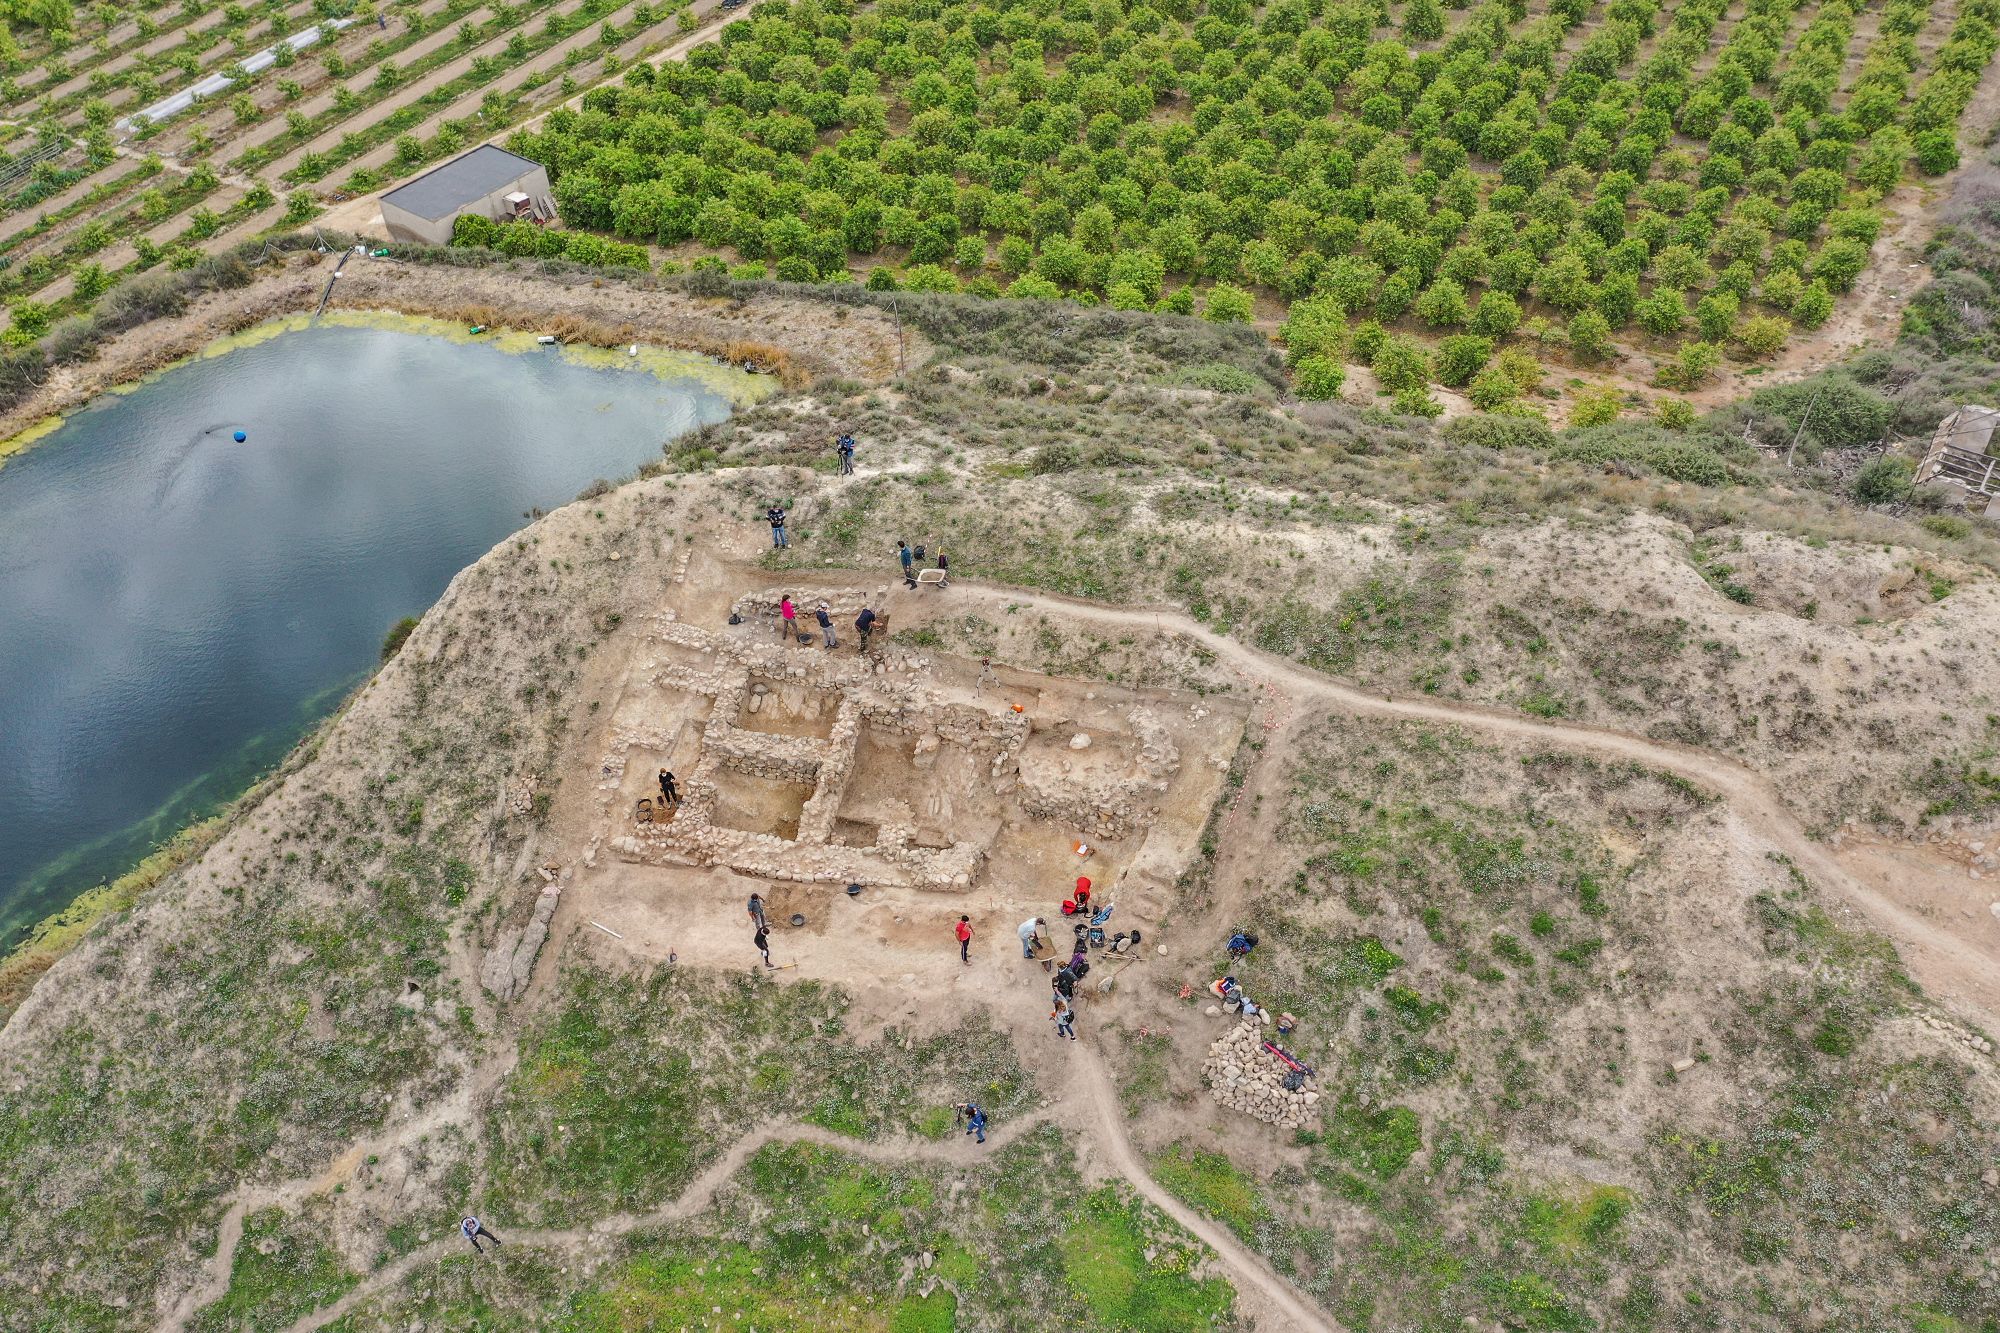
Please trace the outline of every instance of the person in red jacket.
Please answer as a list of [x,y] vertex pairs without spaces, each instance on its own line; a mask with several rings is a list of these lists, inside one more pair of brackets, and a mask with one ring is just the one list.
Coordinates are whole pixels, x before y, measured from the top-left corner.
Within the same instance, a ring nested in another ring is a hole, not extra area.
[[969,964],[969,943],[973,933],[968,916],[961,915],[955,929],[955,935],[960,945],[962,962]]
[[1075,890],[1073,897],[1079,913],[1087,915],[1091,889],[1091,880],[1086,876],[1079,876],[1076,881]]

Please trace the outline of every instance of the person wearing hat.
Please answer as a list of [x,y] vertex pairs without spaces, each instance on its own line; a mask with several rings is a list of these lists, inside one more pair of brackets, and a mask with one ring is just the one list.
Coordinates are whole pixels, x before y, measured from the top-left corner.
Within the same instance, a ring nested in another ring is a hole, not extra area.
[[837,641],[829,604],[822,599],[815,611],[815,618],[823,633],[826,648],[830,650],[837,647]]

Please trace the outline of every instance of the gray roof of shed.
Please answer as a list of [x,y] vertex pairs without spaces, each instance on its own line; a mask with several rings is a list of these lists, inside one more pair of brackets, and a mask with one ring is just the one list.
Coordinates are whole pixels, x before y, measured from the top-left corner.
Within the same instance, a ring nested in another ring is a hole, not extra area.
[[422,219],[438,220],[539,168],[539,164],[492,145],[482,145],[440,166],[382,197],[385,204],[393,204]]

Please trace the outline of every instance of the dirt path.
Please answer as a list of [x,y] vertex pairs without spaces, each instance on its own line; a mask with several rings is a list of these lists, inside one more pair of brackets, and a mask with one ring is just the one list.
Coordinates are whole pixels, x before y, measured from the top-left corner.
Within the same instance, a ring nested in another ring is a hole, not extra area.
[[[891,1163],[924,1162],[968,1164],[1054,1117],[1054,1109],[1011,1121],[991,1132],[983,1149],[958,1137],[942,1144],[912,1139],[855,1140],[813,1125],[790,1120],[766,1125],[739,1140],[673,1200],[648,1212],[615,1214],[583,1227],[512,1231],[502,1236],[504,1248],[575,1248],[684,1220],[707,1209],[723,1186],[763,1147],[774,1142],[811,1143],[867,1160]],[[368,1299],[399,1284],[415,1270],[458,1251],[464,1242],[456,1235],[423,1246],[375,1272],[341,1298],[290,1325],[287,1333],[309,1333],[337,1320]]]
[[[1060,1114],[1071,1097],[1086,1104],[1090,1142],[1102,1150],[1107,1164],[1142,1196],[1209,1247],[1250,1310],[1280,1317],[1287,1328],[1332,1333],[1335,1327],[1262,1260],[1221,1227],[1186,1206],[1156,1183],[1129,1141],[1117,1099],[1100,1059],[1094,1053],[1076,1062],[1066,1094],[1041,1113],[1011,1120],[993,1131],[982,1149],[957,1136],[942,1143],[901,1138],[865,1142],[794,1120],[765,1125],[735,1143],[674,1199],[645,1213],[619,1213],[579,1227],[512,1231],[502,1236],[504,1246],[518,1248],[586,1248],[614,1238],[683,1221],[711,1207],[717,1194],[757,1151],[774,1142],[814,1144],[872,1162],[969,1165],[1047,1121],[1077,1124],[1077,1117]],[[462,1242],[456,1235],[429,1243],[374,1272],[338,1300],[292,1323],[286,1333],[313,1333],[401,1283],[419,1269],[457,1252]],[[216,1265],[202,1289],[204,1303],[226,1291],[243,1215],[241,1204],[225,1219]],[[168,1322],[161,1329],[182,1328],[182,1322]]]
[[961,601],[1051,609],[1084,621],[1180,634],[1199,643],[1251,682],[1279,685],[1295,702],[1313,701],[1361,716],[1451,723],[1518,740],[1548,743],[1669,771],[1718,793],[1750,833],[1791,858],[1802,872],[1842,896],[1899,944],[1912,974],[1936,994],[1955,1001],[1988,1030],[2000,1028],[2000,971],[1984,949],[1933,924],[1844,864],[1836,852],[1810,838],[1769,780],[1733,759],[1684,746],[1650,740],[1609,729],[1542,720],[1473,705],[1369,693],[1335,681],[1285,659],[1219,634],[1176,610],[1106,607],[1045,593],[954,584]]
[[1105,1152],[1110,1164],[1146,1199],[1211,1248],[1227,1270],[1241,1297],[1268,1303],[1292,1328],[1330,1333],[1337,1327],[1263,1260],[1238,1242],[1231,1233],[1176,1199],[1155,1181],[1127,1137],[1124,1115],[1100,1060],[1093,1057],[1079,1061],[1075,1081],[1082,1084],[1084,1099],[1094,1112],[1093,1139]]

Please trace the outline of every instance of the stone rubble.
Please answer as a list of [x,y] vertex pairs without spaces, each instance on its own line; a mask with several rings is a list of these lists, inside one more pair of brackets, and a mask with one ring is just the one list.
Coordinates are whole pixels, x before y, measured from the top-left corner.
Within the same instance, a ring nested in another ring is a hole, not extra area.
[[502,931],[481,962],[480,984],[499,1001],[515,999],[526,990],[535,962],[549,932],[549,926],[562,892],[562,881],[545,868],[542,872],[545,881],[527,925],[514,930]]
[[1298,1129],[1317,1122],[1319,1094],[1316,1077],[1308,1075],[1298,1091],[1286,1091],[1282,1082],[1290,1071],[1282,1061],[1262,1048],[1267,1029],[1254,1020],[1244,1020],[1215,1041],[1202,1067],[1213,1097],[1224,1106],[1281,1128]]
[[[728,868],[747,875],[809,883],[884,885],[947,891],[969,888],[991,843],[991,833],[939,847],[919,845],[916,822],[883,821],[868,847],[834,843],[834,830],[864,728],[910,740],[912,768],[928,771],[945,745],[982,757],[998,791],[1011,788],[1022,810],[1104,840],[1125,836],[1152,821],[1180,757],[1166,730],[1145,707],[1134,707],[1126,776],[1102,774],[1129,750],[1114,744],[1089,780],[1040,764],[1030,776],[1021,771],[1034,723],[1024,712],[949,699],[930,677],[931,658],[887,643],[863,658],[812,651],[754,632],[712,633],[661,614],[648,637],[655,654],[640,669],[656,685],[713,701],[700,732],[700,758],[679,776],[682,801],[669,820],[632,824],[608,845],[624,860]],[[716,819],[725,773],[810,787],[793,837],[732,828]],[[600,791],[619,792],[633,751],[672,751],[683,725],[678,719],[615,724],[599,773]],[[823,596],[841,616],[866,599],[866,589],[833,589],[797,597],[802,620]],[[768,715],[818,723],[832,709],[826,738],[779,734],[757,725]],[[775,625],[777,589],[739,597],[735,614]],[[932,822],[947,812],[948,792],[940,792]]]

